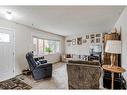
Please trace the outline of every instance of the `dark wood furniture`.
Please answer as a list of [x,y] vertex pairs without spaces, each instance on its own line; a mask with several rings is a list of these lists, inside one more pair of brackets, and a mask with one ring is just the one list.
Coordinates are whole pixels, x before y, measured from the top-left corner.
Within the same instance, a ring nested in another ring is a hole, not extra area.
[[[120,34],[118,33],[112,33],[108,34],[105,34],[104,37],[104,51],[105,49],[105,48],[107,40],[120,40],[121,38],[120,39]],[[112,55],[109,53],[104,52],[104,61],[103,65],[111,65],[110,57]],[[116,57],[114,58],[116,58],[115,62],[116,64],[114,65],[121,66],[121,55],[115,55]]]
[[[126,82],[122,75],[120,74],[122,73],[118,73],[114,72],[114,81],[113,79],[114,85],[114,89],[126,89]],[[111,88],[112,79],[112,75],[111,71],[104,70],[103,84],[104,88],[112,89]],[[116,32],[115,33],[105,34],[104,37],[104,49],[105,51],[105,48],[107,40],[121,40],[121,34]],[[105,53],[104,51],[103,63],[103,65],[111,65],[110,56],[112,55],[109,53]],[[114,55],[116,56],[115,65],[121,67],[121,55],[120,54],[118,55]]]
[[104,70],[111,71],[112,75],[112,81],[111,88],[114,89],[114,73],[121,73],[125,72],[125,69],[121,67],[108,65],[103,65],[102,67]]

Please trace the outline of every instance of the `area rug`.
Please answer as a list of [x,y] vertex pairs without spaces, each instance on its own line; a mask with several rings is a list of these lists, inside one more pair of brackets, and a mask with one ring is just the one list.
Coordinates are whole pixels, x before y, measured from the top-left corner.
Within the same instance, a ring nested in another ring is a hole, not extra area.
[[32,88],[31,86],[25,83],[17,78],[11,78],[11,79],[4,81],[0,82],[0,89],[4,89],[2,90],[7,89],[20,90],[28,90]]

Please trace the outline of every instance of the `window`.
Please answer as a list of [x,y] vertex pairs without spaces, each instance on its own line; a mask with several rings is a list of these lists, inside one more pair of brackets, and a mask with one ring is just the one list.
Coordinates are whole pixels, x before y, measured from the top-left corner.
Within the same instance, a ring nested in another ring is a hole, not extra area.
[[4,33],[0,33],[0,42],[10,42],[9,34]]
[[35,37],[33,37],[33,44],[35,45],[35,49],[34,54],[36,55],[47,54],[51,53],[55,53],[59,52],[59,47],[60,49],[59,44],[60,46],[60,41],[50,40],[42,39]]
[[43,54],[44,50],[43,45],[44,40],[40,39],[38,39],[38,53],[39,55]]
[[60,45],[59,41],[48,40],[44,40],[44,49],[48,49],[47,51],[45,50],[44,53],[48,53],[48,50],[50,52],[51,51],[53,53],[59,52],[59,43]]

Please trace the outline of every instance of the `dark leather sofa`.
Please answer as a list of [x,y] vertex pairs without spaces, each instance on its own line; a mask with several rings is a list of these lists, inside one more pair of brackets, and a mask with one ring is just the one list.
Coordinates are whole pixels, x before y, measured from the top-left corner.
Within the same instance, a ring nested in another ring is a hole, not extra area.
[[33,53],[32,52],[28,52],[26,55],[26,58],[28,62],[30,70],[32,73],[32,75],[35,80],[38,80],[46,78],[51,78],[52,76],[52,64],[51,63],[47,63],[47,62],[45,59],[43,63],[43,61],[39,62],[39,60],[34,61],[36,60],[33,58]]

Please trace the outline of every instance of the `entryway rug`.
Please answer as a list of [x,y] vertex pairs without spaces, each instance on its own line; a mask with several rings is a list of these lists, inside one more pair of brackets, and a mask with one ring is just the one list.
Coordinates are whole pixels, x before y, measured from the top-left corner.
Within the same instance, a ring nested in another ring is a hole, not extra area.
[[32,88],[31,86],[16,78],[11,78],[11,79],[4,81],[0,82],[0,89],[4,89],[2,90],[7,89],[10,90],[8,89],[19,90],[28,90]]

